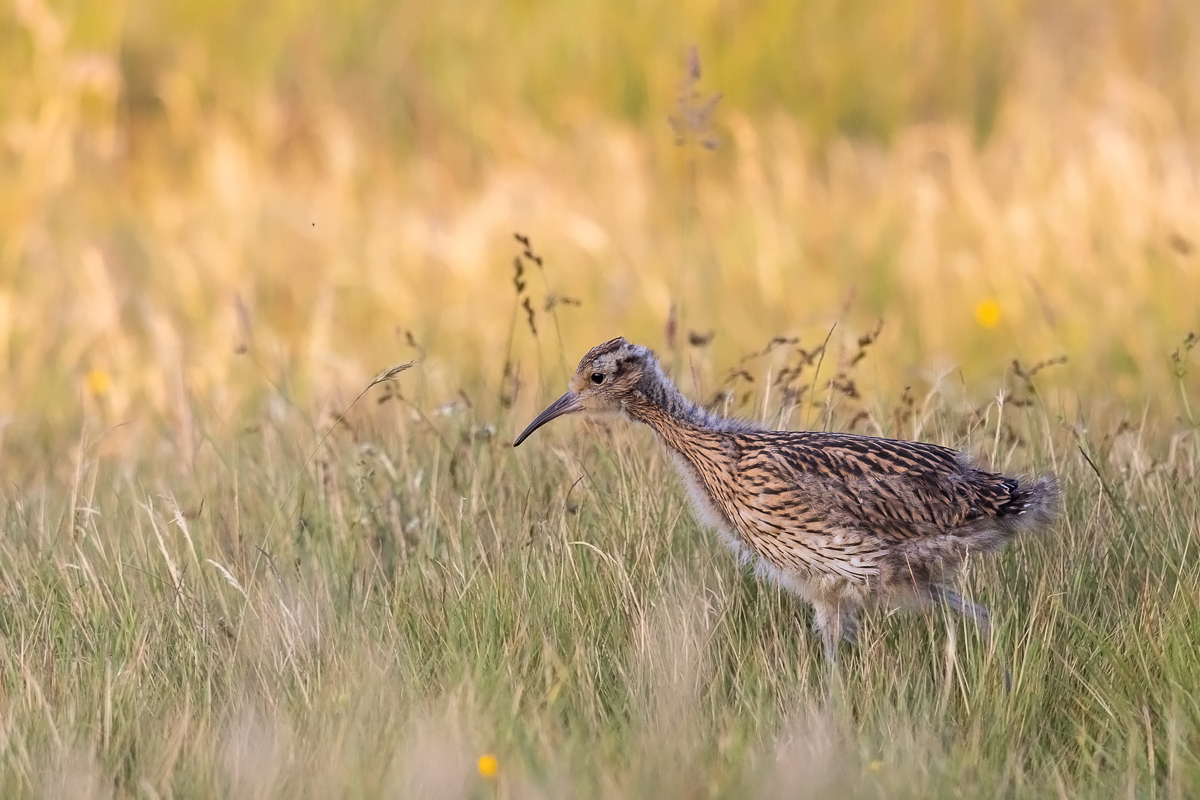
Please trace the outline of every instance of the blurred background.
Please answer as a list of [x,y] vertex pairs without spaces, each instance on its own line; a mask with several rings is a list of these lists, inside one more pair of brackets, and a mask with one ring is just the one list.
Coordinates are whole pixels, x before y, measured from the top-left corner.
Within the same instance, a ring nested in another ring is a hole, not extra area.
[[[686,391],[707,398],[731,364],[780,335],[853,352],[858,338],[884,323],[859,376],[859,390],[886,406],[908,387],[955,383],[969,396],[992,397],[1020,363],[1067,357],[1044,377],[1068,422],[1090,407],[1115,407],[1135,424],[1149,408],[1169,424],[1189,425],[1197,382],[1188,334],[1200,327],[1200,5],[1188,0],[943,0],[748,2],[349,2],[206,0],[92,2],[7,0],[0,7],[0,466],[7,478],[49,472],[82,437],[133,453],[169,452],[186,471],[199,440],[250,427],[281,400],[308,409],[342,408],[383,368],[419,358],[404,386],[424,408],[469,403],[507,435],[553,395],[585,349],[618,333],[679,356]],[[517,232],[529,237],[531,258],[516,276]]]

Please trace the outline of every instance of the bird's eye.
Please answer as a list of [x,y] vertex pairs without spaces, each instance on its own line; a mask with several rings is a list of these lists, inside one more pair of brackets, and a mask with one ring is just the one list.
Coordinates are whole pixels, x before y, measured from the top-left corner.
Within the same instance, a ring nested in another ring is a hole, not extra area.
[[605,378],[604,374],[597,372],[591,375],[591,382],[595,385],[599,385],[603,383]]

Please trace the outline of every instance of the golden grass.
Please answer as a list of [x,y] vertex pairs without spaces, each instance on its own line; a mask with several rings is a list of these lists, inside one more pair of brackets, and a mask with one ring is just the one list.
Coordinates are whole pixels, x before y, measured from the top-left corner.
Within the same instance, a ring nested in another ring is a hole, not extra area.
[[[0,525],[0,794],[7,796],[720,796],[822,794],[928,796],[969,787],[1017,796],[1186,795],[1200,785],[1196,696],[1197,355],[1200,285],[1200,15],[1192,3],[856,2],[620,9],[610,4],[352,4],[338,10],[308,3],[61,4],[16,0],[0,14]],[[618,333],[660,349],[687,393],[710,401],[729,386],[733,410],[794,425],[828,425],[949,442],[1013,471],[1055,468],[1067,481],[1067,515],[1061,527],[971,574],[969,587],[997,606],[1001,654],[1013,662],[1015,690],[1003,693],[996,655],[946,619],[873,619],[828,703],[818,660],[790,599],[750,581],[691,521],[650,438],[605,424],[564,426],[515,456],[506,445],[592,344]],[[717,149],[678,143],[669,122],[693,41],[703,59],[697,97],[723,93],[710,122]],[[830,349],[797,398],[778,383],[780,371],[829,337]]]
[[[154,109],[138,110],[123,65],[103,50],[74,49],[46,8],[30,0],[17,6],[42,90],[4,124],[12,180],[6,182],[0,341],[9,365],[0,405],[12,420],[8,446],[57,439],[80,426],[80,401],[99,425],[134,421],[150,411],[184,427],[195,412],[226,419],[270,383],[297,399],[360,383],[381,364],[413,355],[401,330],[421,344],[431,394],[446,398],[468,383],[496,384],[505,360],[493,345],[506,339],[515,313],[511,289],[512,231],[526,232],[546,259],[546,271],[530,278],[536,304],[552,293],[581,299],[582,307],[559,309],[563,349],[570,354],[618,331],[658,346],[673,302],[686,329],[717,330],[716,351],[728,359],[777,333],[800,334],[812,343],[841,318],[844,331],[885,319],[877,388],[891,396],[946,364],[960,365],[969,384],[998,374],[1013,356],[1027,362],[1067,354],[1061,386],[1102,385],[1127,402],[1165,396],[1170,353],[1196,324],[1193,306],[1180,300],[1197,292],[1197,183],[1193,140],[1168,95],[1116,65],[1097,64],[1087,80],[1070,77],[1049,43],[1027,42],[987,139],[977,148],[969,122],[914,123],[897,129],[887,145],[812,135],[812,128],[781,111],[752,115],[727,95],[715,115],[722,146],[714,153],[679,149],[659,119],[636,126],[601,117],[554,131],[476,98],[488,145],[464,165],[455,133],[403,155],[380,144],[377,132],[334,102],[260,91],[249,113],[227,113],[186,59],[152,73]],[[516,354],[530,354],[532,342],[519,332]],[[978,323],[980,304],[993,309],[989,326]],[[672,97],[658,96],[664,119]],[[706,76],[705,90],[724,88]]]

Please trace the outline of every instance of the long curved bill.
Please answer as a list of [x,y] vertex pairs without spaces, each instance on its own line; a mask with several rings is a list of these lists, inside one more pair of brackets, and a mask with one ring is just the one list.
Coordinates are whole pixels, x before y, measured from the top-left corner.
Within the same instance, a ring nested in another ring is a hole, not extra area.
[[555,401],[536,417],[516,440],[513,446],[517,447],[537,429],[543,425],[557,418],[580,410],[582,406],[578,396],[572,392],[568,392]]

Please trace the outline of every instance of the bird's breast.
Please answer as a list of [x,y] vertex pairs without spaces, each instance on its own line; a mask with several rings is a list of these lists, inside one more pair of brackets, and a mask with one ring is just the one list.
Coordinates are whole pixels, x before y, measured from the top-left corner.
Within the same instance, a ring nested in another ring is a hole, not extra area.
[[713,480],[706,477],[696,465],[672,449],[671,454],[673,463],[685,486],[692,509],[701,523],[706,526],[716,528],[724,534],[733,534],[735,529],[712,487]]

